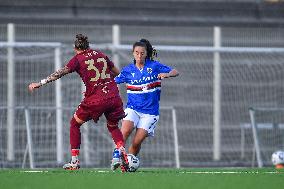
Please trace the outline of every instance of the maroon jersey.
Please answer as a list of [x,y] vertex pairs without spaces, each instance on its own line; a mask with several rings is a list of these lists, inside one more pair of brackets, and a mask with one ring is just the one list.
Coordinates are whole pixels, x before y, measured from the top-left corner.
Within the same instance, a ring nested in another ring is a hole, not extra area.
[[101,52],[96,50],[88,49],[78,54],[73,57],[66,66],[72,72],[76,71],[80,76],[86,86],[86,90],[84,102],[88,104],[88,103],[92,103],[119,96],[119,92],[115,81],[111,73],[111,69],[114,65],[112,61],[110,61],[108,57]]

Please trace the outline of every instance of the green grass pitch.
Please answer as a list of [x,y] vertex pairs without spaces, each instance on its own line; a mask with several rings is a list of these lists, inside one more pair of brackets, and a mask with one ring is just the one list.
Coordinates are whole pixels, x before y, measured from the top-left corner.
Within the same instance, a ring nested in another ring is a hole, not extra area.
[[177,169],[141,169],[134,173],[122,173],[118,171],[113,172],[108,169],[82,169],[74,171],[67,171],[59,169],[37,169],[33,170],[25,169],[0,169],[0,189],[34,189],[32,188],[43,189],[57,188],[62,189],[85,189],[89,188],[98,189],[151,189],[198,189],[202,188],[207,189],[275,189],[284,187],[284,170],[278,170],[271,168],[258,169],[242,168],[199,168]]

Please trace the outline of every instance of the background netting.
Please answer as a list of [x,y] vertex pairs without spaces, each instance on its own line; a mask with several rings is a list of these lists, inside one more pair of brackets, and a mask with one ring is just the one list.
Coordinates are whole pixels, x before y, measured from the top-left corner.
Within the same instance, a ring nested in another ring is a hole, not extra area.
[[[180,73],[180,77],[167,79],[162,82],[161,106],[170,108],[161,108],[160,120],[154,138],[147,139],[140,154],[141,164],[145,167],[174,167],[176,163],[173,128],[173,115],[171,111],[175,110],[180,162],[181,167],[196,166],[248,166],[252,165],[253,150],[251,129],[244,129],[246,125],[250,123],[248,111],[248,107],[261,106],[280,107],[284,105],[283,98],[283,65],[284,53],[271,50],[251,50],[247,52],[240,48],[220,52],[221,79],[221,158],[218,162],[213,160],[213,79],[213,56],[214,52],[213,48],[207,51],[201,51],[183,48],[179,50],[178,46],[168,46],[167,50],[157,48],[158,52],[158,60],[177,69]],[[47,85],[32,94],[28,93],[27,87],[30,82],[39,81],[55,71],[55,47],[34,46],[14,47],[15,75],[15,106],[33,106],[38,108],[29,110],[31,118],[31,125],[34,153],[35,167],[53,167],[58,166],[56,160],[56,110],[45,109],[45,107],[56,107],[56,82]],[[15,120],[15,149],[16,157],[15,161],[7,161],[6,157],[7,145],[6,135],[7,129],[6,125],[7,119],[7,89],[9,81],[7,81],[7,47],[1,46],[0,51],[0,84],[1,90],[0,95],[1,99],[0,104],[3,108],[0,116],[1,144],[0,167],[16,167],[21,166],[26,147],[26,131],[25,118],[23,109],[16,109]],[[82,127],[83,138],[82,143],[82,165],[97,167],[109,167],[113,145],[111,138],[106,130],[104,117],[97,124],[90,122]],[[82,85],[78,74],[69,74],[61,79],[62,106],[70,108],[62,111],[64,161],[69,161],[69,121],[82,98]],[[120,67],[124,66],[132,61],[131,49],[116,48],[115,52],[119,57]],[[61,46],[60,57],[62,67],[73,55],[72,46]],[[112,58],[113,55],[111,49],[107,48],[101,49]],[[121,86],[121,93],[125,103],[126,101],[125,88]]]

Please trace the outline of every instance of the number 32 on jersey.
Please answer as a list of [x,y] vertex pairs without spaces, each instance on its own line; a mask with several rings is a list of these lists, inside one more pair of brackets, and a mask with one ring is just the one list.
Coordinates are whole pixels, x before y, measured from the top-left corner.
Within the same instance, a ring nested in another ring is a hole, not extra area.
[[[85,61],[85,65],[86,64],[88,65],[87,69],[90,70],[94,70],[96,74],[96,77],[90,79],[90,81],[97,81],[99,79],[105,79],[110,78],[110,74],[108,74],[106,73],[107,67],[107,62],[105,58],[99,58],[95,61],[92,59]],[[95,62],[103,62],[103,68],[101,72],[99,70],[95,65]]]

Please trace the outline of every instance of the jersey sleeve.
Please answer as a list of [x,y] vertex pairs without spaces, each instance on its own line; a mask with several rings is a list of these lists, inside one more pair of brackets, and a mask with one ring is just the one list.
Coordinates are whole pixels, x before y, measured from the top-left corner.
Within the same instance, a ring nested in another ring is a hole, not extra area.
[[159,73],[169,73],[172,69],[172,68],[166,65],[159,63],[161,62],[156,62],[156,63],[158,67]]
[[125,69],[126,68],[122,69],[122,70],[119,75],[115,77],[115,81],[117,84],[124,83],[127,81],[127,76],[126,78],[127,73]]
[[75,55],[66,65],[71,73],[72,72],[73,72],[77,70],[79,66],[79,63],[77,58],[76,57]]

